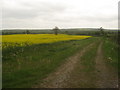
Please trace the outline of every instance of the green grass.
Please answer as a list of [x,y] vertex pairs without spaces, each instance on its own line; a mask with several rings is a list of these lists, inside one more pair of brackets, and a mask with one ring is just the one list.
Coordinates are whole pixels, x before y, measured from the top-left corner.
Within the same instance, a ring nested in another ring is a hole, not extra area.
[[[86,52],[85,53],[81,58],[81,63],[80,61],[81,65],[82,63],[83,69],[81,69],[81,73],[82,72],[85,74],[86,78],[85,80],[89,80],[86,82],[82,82],[81,87],[85,88],[83,87],[91,88],[95,88],[96,86],[95,87],[96,77],[95,79],[96,73],[95,74],[96,66],[96,61],[95,61],[97,50],[99,45],[99,41],[97,42],[95,42],[97,43]],[[90,82],[91,81],[93,82]]]
[[[118,44],[114,42],[109,38],[105,38],[104,41],[103,46],[104,56],[107,64],[108,64],[116,68],[117,70],[118,66],[118,48],[119,48]],[[120,66],[119,67],[120,69]]]
[[99,43],[98,41],[94,46],[89,49],[81,58],[81,64],[84,65],[85,68],[84,69],[85,72],[90,72],[95,70],[95,66],[96,62],[95,64],[95,59],[97,51],[97,50]]
[[80,50],[87,45],[97,40],[97,38],[89,38],[89,39],[69,41],[57,42],[58,43],[44,44],[38,44],[30,46],[20,47],[8,48],[3,50],[3,78],[3,88],[26,88],[31,87],[35,84],[39,82],[42,82],[42,79],[46,77],[46,76],[52,72],[54,72],[56,68],[60,66],[63,62],[64,63],[66,58],[72,55],[78,51],[79,50]]

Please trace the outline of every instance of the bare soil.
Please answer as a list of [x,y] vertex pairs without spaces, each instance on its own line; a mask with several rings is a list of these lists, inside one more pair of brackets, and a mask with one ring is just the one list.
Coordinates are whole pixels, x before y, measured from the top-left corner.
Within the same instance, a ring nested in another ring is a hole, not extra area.
[[89,49],[95,45],[95,43],[93,43],[84,48],[80,51],[74,55],[68,58],[65,63],[60,66],[54,73],[51,73],[48,77],[43,80],[43,82],[32,87],[35,88],[118,88],[118,75],[117,71],[114,70],[114,68],[109,66],[105,63],[102,49],[102,45],[103,43],[101,42],[98,47],[98,48],[95,59],[95,70],[96,71],[87,73],[82,71],[85,67],[81,64],[79,63],[81,59],[81,58]]
[[82,49],[84,50],[82,50],[76,54],[68,58],[64,64],[59,67],[56,71],[57,72],[52,73],[46,78],[42,81],[44,82],[39,85],[34,86],[33,88],[63,88],[64,87],[65,88],[67,84],[66,82],[69,81],[70,77],[70,73],[74,70],[74,68],[79,60],[79,59],[87,50],[88,49],[94,45],[94,43],[91,44],[86,47]]

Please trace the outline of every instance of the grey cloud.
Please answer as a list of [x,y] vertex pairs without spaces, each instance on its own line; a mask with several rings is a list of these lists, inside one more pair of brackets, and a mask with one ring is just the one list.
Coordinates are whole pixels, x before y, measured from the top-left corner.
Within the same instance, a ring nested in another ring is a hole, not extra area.
[[[10,0],[4,0],[8,3],[4,4],[3,11],[3,23],[4,27],[10,27],[10,28],[14,27],[18,28],[21,27],[30,28],[28,27],[34,28],[38,27],[39,28],[43,27],[46,28],[51,27],[55,25],[60,25],[64,27],[65,25],[66,27],[73,26],[88,26],[92,25],[94,26],[98,25],[98,26],[102,24],[106,26],[110,24],[110,26],[113,24],[115,26],[117,22],[117,16],[115,12],[113,12],[114,9],[110,11],[108,9],[110,8],[106,8],[106,11],[100,11],[103,9],[97,10],[99,11],[94,11],[94,7],[93,9],[92,7],[93,11],[88,11],[79,5],[79,1],[81,0],[76,0],[76,2],[77,3],[78,1],[78,4],[77,4],[73,3],[75,2],[74,0],[64,2],[64,0]],[[87,7],[85,5],[85,8],[91,7],[91,5]],[[14,3],[9,3],[12,1],[14,1]],[[73,4],[75,5],[72,5]],[[98,14],[99,13],[101,14]]]
[[34,17],[38,15],[38,13],[35,14],[35,13],[30,10],[4,10],[3,13],[3,18],[17,18],[21,19],[30,18]]
[[[53,3],[42,2],[42,3],[36,4],[35,6],[34,4],[31,3],[30,4],[27,4],[27,3],[22,3],[23,6],[28,7],[28,8],[22,8],[22,9],[20,9],[18,8],[18,9],[14,9],[14,8],[11,9],[11,8],[9,9],[9,8],[3,8],[3,18],[18,18],[18,19],[28,19],[28,18],[34,18],[38,16],[41,16],[41,18],[46,16],[52,16],[53,14],[56,14],[56,13],[61,13],[61,12],[64,12],[65,9],[66,9],[66,6],[63,5],[60,5],[60,4],[53,4]],[[28,8],[30,8],[29,10]],[[21,7],[22,7],[22,6]]]
[[115,15],[104,16],[106,15],[102,16],[96,16],[92,17],[94,16],[90,17],[91,16],[80,18],[88,21],[90,21],[95,22],[93,21],[97,22],[95,21],[100,22],[109,22],[116,21],[117,20],[117,16]]
[[98,15],[94,16],[78,16],[74,17],[72,16],[67,16],[63,17],[65,16],[59,18],[55,17],[51,18],[48,18],[52,21],[63,22],[81,22],[79,21],[83,22],[81,21],[95,22],[109,22],[116,21],[117,20],[117,16],[116,15],[104,16],[106,15],[100,16],[96,16]]

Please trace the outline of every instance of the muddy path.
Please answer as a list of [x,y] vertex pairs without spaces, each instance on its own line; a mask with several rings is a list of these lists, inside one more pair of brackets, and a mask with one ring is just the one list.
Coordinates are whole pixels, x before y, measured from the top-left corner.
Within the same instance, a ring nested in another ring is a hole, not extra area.
[[[89,59],[91,58],[86,59],[89,63],[92,63],[92,68],[88,63],[87,66],[84,62],[85,58],[84,60],[83,57],[85,57],[87,53],[92,51],[94,49],[92,48],[97,48],[98,44],[99,46],[100,41],[99,41],[93,45],[87,49],[88,50],[84,53],[86,54],[83,54],[80,58],[79,56],[79,60],[74,68],[74,69],[75,70],[71,71],[69,81],[68,79],[65,83],[67,84],[63,87],[66,88],[95,88],[95,83],[96,79],[95,81],[96,76],[95,72],[93,68],[95,68],[95,59],[94,61],[95,58],[94,56],[92,60]],[[92,62],[89,62],[90,61]],[[94,65],[93,63],[94,62]]]
[[118,88],[118,74],[116,70],[114,70],[114,68],[110,66],[108,66],[105,62],[105,60],[103,56],[103,52],[102,48],[103,42],[101,42],[98,48],[96,57],[95,61],[96,59],[96,87],[101,88]]
[[64,87],[65,88],[67,84],[66,82],[69,81],[70,77],[71,79],[70,74],[74,69],[74,68],[79,60],[80,57],[83,56],[84,53],[91,47],[96,43],[92,43],[87,46],[88,47],[82,48],[84,49],[74,55],[68,58],[64,64],[59,67],[56,71],[57,72],[52,73],[46,78],[42,81],[44,82],[40,84],[33,87],[34,88],[63,88]]
[[118,72],[119,71],[115,70],[115,68],[109,65],[105,62],[104,54],[102,49],[103,43],[101,40],[98,44],[95,58],[92,60],[95,62],[94,69],[90,71],[85,71],[86,67],[80,62],[82,62],[80,58],[79,62],[74,69],[70,75],[71,78],[65,83],[67,83],[65,87],[70,88],[118,88]]
[[60,66],[54,73],[51,73],[48,77],[43,80],[43,82],[37,85],[33,86],[33,88],[118,88],[118,75],[117,71],[115,71],[113,67],[108,66],[105,62],[102,47],[103,43],[102,41],[98,41],[99,43],[96,50],[97,50],[95,55],[96,55],[93,60],[95,63],[94,68],[96,69],[93,71],[88,72],[84,71],[86,67],[81,63],[81,57],[84,56],[85,52],[89,51],[93,47],[98,44],[94,43],[92,43],[87,46],[80,51],[74,55],[68,58],[65,63]]

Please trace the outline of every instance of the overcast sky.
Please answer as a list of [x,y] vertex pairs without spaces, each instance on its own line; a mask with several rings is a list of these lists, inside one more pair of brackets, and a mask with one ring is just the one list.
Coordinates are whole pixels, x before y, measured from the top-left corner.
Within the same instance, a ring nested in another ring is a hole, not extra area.
[[52,27],[57,26],[60,28],[84,28],[82,27],[89,28],[97,28],[101,27],[106,28],[118,28],[118,1],[120,0],[3,0],[3,9],[2,16],[3,14],[2,21],[2,27],[3,29],[8,28],[54,28]]

